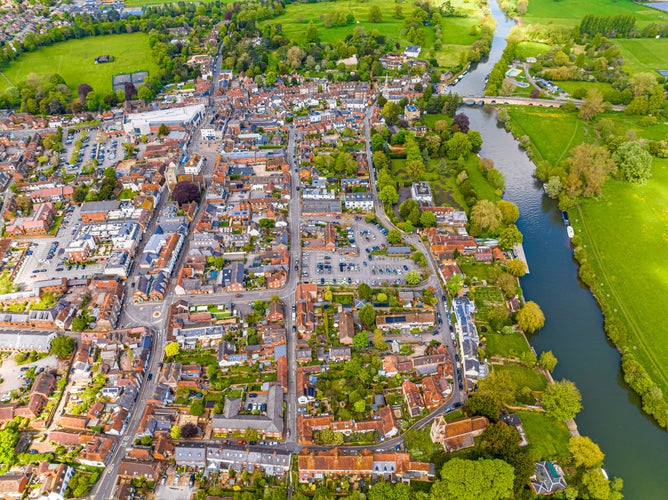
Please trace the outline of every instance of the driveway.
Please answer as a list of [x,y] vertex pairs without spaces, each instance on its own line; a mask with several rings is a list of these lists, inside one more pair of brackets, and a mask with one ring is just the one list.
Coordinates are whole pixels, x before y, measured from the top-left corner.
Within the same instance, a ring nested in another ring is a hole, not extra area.
[[169,481],[164,485],[159,485],[157,489],[156,496],[156,500],[185,500],[191,498],[191,488],[187,484],[184,486],[175,486],[171,484],[170,485],[171,481]]
[[14,390],[20,389],[24,381],[19,377],[25,372],[20,370],[23,368],[30,368],[31,366],[47,368],[57,368],[58,364],[57,357],[52,355],[35,362],[23,364],[19,367],[16,363],[13,356],[4,359],[0,368],[0,376],[3,380],[2,384],[0,384],[0,395],[6,394]]

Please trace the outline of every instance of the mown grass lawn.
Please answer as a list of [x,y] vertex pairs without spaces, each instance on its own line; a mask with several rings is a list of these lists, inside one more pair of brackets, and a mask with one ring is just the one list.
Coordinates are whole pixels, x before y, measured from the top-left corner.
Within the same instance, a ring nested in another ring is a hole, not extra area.
[[517,55],[518,59],[525,59],[528,57],[535,57],[541,54],[543,54],[549,51],[551,47],[547,44],[538,42],[523,41],[518,43],[517,50]]
[[[354,0],[337,0],[328,2],[306,3],[294,3],[287,5],[284,14],[262,24],[281,24],[284,35],[292,41],[302,44],[306,44],[306,29],[311,21],[317,27],[319,36],[321,42],[334,44],[352,34],[356,27],[364,27],[368,34],[375,30],[388,39],[399,43],[403,49],[406,45],[413,45],[406,38],[403,32],[406,18],[410,16],[413,7],[407,3],[402,3],[403,17],[397,20],[394,15],[395,3],[382,0],[369,0],[365,2]],[[443,18],[441,26],[443,48],[439,51],[433,51],[434,37],[434,29],[430,26],[425,26],[425,41],[420,58],[435,58],[444,67],[453,68],[459,64],[462,52],[466,52],[477,39],[477,35],[471,35],[471,27],[477,25],[483,16],[482,11],[471,3],[456,1],[451,3],[468,17]],[[320,17],[331,11],[341,11],[347,14],[352,13],[356,21],[350,25],[326,27]],[[373,6],[381,7],[382,21],[378,23],[368,22],[369,9]],[[145,0],[134,0],[140,2]]]
[[568,443],[570,436],[568,429],[565,423],[556,421],[546,416],[545,413],[528,411],[516,411],[522,422],[529,444],[529,448],[535,452],[538,459],[542,460],[553,459],[565,459],[569,458]]
[[583,236],[588,251],[588,261],[596,268],[598,286],[602,283],[600,297],[611,304],[630,332],[634,355],[648,371],[655,382],[661,387],[665,394],[668,390],[668,379],[665,368],[668,364],[668,309],[665,304],[668,293],[668,266],[666,262],[668,234],[668,160],[654,158],[653,163],[653,176],[646,186],[637,186],[614,180],[606,184],[603,198],[584,200],[580,205],[583,221],[578,213],[572,219],[577,234]]
[[[148,35],[144,33],[110,35],[73,40],[55,44],[24,55],[9,64],[3,71],[4,76],[15,84],[25,80],[31,72],[41,76],[57,73],[63,77],[70,88],[75,89],[80,83],[88,83],[96,92],[107,93],[112,90],[112,75],[124,72],[131,72],[139,70],[146,70],[150,73],[156,71],[158,67],[151,55],[148,43]],[[95,64],[95,57],[108,54],[114,56],[115,60],[111,63]],[[5,78],[0,78],[0,92],[5,90],[10,86]]]
[[509,365],[493,365],[493,370],[497,372],[508,372],[516,384],[518,392],[524,387],[528,387],[534,391],[544,391],[547,385],[547,381],[540,371],[534,369],[525,367],[518,364],[513,364]]
[[523,353],[529,351],[529,345],[524,335],[518,333],[507,335],[488,331],[484,334],[485,340],[486,352],[490,357],[497,356],[512,358],[518,357]]
[[572,94],[576,89],[582,88],[588,91],[591,89],[596,89],[603,93],[607,91],[612,90],[612,85],[608,83],[600,82],[569,81],[560,81],[559,86],[570,94]]
[[[125,7],[136,7],[154,5],[159,5],[173,3],[180,3],[183,1],[187,3],[210,3],[215,0],[177,0],[179,1],[171,0],[125,0]],[[219,0],[223,3],[231,3],[231,0]]]
[[657,70],[664,70],[668,69],[668,39],[642,38],[644,39],[621,39],[613,41],[620,48],[624,61],[623,70],[629,74],[633,74],[639,72],[650,72],[654,73]]
[[590,14],[601,16],[632,15],[636,17],[638,26],[643,26],[650,23],[668,23],[668,14],[640,5],[629,0],[562,0],[558,2],[551,0],[530,0],[527,13],[522,18],[524,24],[548,24],[574,26],[579,23],[584,16]]

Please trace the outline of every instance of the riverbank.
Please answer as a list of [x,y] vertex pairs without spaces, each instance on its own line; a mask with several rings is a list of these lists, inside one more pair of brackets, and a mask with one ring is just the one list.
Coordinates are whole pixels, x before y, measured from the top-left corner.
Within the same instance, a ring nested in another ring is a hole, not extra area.
[[[664,297],[668,295],[667,278],[663,261],[663,221],[661,215],[665,209],[663,190],[668,181],[668,161],[654,158],[654,176],[646,185],[638,186],[611,179],[605,184],[603,197],[583,199],[571,212],[571,219],[576,233],[583,241],[578,238],[574,240],[576,259],[580,265],[579,276],[594,296],[605,318],[604,332],[623,356],[621,364],[625,380],[642,399],[643,410],[650,415],[664,428],[668,426],[668,378],[662,368],[668,360],[668,313],[662,303]],[[515,109],[509,112],[509,129],[517,140],[527,134],[530,140],[527,151],[531,157],[557,165],[566,159],[571,148],[583,142],[596,142],[597,138],[594,124],[580,119],[574,112],[558,111],[547,113],[534,109],[527,109],[525,113]],[[657,131],[651,128],[637,126],[638,118],[625,116],[623,123],[616,117],[617,124],[626,126],[638,136],[650,141],[657,136]],[[563,133],[554,136],[557,128]]]

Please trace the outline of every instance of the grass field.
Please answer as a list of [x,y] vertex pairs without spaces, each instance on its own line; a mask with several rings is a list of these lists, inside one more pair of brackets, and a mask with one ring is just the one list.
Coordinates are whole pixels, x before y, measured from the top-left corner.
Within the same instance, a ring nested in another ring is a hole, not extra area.
[[593,88],[598,89],[602,93],[612,90],[612,85],[608,83],[596,82],[572,81],[560,81],[559,86],[571,94],[578,88],[583,88],[589,90]]
[[[610,303],[629,330],[634,347],[634,355],[664,392],[668,392],[668,378],[665,367],[668,363],[668,310],[665,306],[665,298],[668,294],[668,266],[665,261],[668,230],[668,160],[653,158],[653,176],[646,186],[636,186],[616,180],[607,181],[601,198],[583,200],[580,205],[581,215],[577,212],[571,219],[577,234],[584,238],[589,262],[594,266],[598,277],[597,290],[600,299]],[[540,158],[545,158],[554,163],[559,158],[565,158],[570,148],[584,140],[594,141],[593,131],[572,113],[535,109],[512,109],[511,114],[513,122],[529,135]],[[650,127],[638,126],[639,117],[611,112],[601,116],[615,123],[619,136],[632,130],[638,138],[656,140],[666,137],[666,123],[662,122]]]
[[568,443],[570,436],[568,429],[564,422],[559,422],[548,417],[544,413],[527,411],[518,411],[516,412],[522,421],[529,443],[529,448],[535,452],[538,460],[555,459],[561,458],[565,459],[569,458]]
[[620,48],[624,61],[623,70],[630,74],[641,72],[653,72],[668,69],[668,39],[620,39],[614,41]]
[[546,53],[550,50],[550,46],[544,43],[523,41],[518,44],[517,51],[517,59],[525,59],[528,57],[535,57],[542,54]]
[[[112,75],[123,72],[130,72],[138,70],[146,70],[150,73],[158,69],[157,65],[151,56],[148,44],[148,35],[143,33],[112,35],[72,40],[41,48],[34,52],[26,54],[11,63],[2,73],[14,84],[24,80],[31,72],[43,76],[55,73],[60,74],[71,88],[75,89],[80,83],[88,83],[97,92],[108,93],[112,88]],[[99,65],[94,63],[95,57],[108,54],[115,56],[114,62]],[[5,78],[0,78],[0,92],[5,90],[10,86]]]
[[508,372],[516,384],[518,392],[524,387],[528,387],[534,391],[544,391],[547,386],[547,381],[540,371],[532,368],[527,368],[520,365],[511,364],[513,365],[492,365],[495,372]]
[[528,135],[532,140],[532,144],[537,160],[546,160],[553,164],[557,164],[568,156],[568,151],[585,140],[585,126],[575,113],[570,113],[557,109],[513,106],[508,108],[511,119],[511,124],[517,136]]
[[558,2],[554,0],[530,0],[527,13],[522,17],[524,24],[549,24],[575,26],[585,15],[590,14],[602,16],[610,16],[622,14],[631,14],[636,17],[638,26],[644,26],[651,23],[668,23],[668,14],[636,4],[630,0],[562,0]]
[[582,236],[587,248],[588,260],[596,269],[601,298],[618,311],[618,316],[627,326],[636,359],[643,365],[666,395],[668,391],[668,376],[665,369],[668,364],[668,309],[664,300],[668,295],[668,266],[665,261],[668,238],[668,160],[655,158],[653,164],[653,177],[646,186],[635,186],[619,181],[610,181],[606,184],[603,197],[597,200],[589,199],[581,203],[581,214],[571,218],[577,233]]
[[[125,0],[125,7],[136,7],[152,5],[159,5],[173,3],[179,3],[183,1],[187,3],[210,3],[215,0]],[[221,0],[221,3],[231,3],[230,0]]]
[[[311,21],[318,29],[320,42],[334,44],[352,34],[356,27],[363,26],[369,34],[375,29],[389,39],[400,43],[402,47],[411,45],[402,32],[406,18],[413,7],[406,3],[402,4],[404,18],[398,19],[394,17],[395,3],[382,0],[369,0],[365,3],[354,0],[338,0],[331,2],[305,3],[295,3],[287,5],[284,14],[266,22],[266,24],[281,24],[285,36],[291,40],[304,45],[306,28]],[[437,52],[432,49],[423,51],[421,58],[435,57],[443,67],[455,67],[460,61],[460,54],[467,51],[470,45],[478,38],[470,34],[471,26],[477,25],[483,14],[474,4],[455,0],[453,3],[459,10],[467,13],[469,17],[443,18],[442,25],[442,37],[443,49]],[[325,27],[320,16],[334,9],[353,14],[356,22],[350,25]],[[368,13],[372,6],[380,7],[383,17],[380,23],[368,23]],[[424,47],[434,47],[434,31],[432,27],[425,27],[425,40]]]
[[520,333],[508,335],[488,331],[484,334],[486,350],[487,355],[492,356],[498,356],[512,358],[517,358],[523,353],[529,351],[529,345],[525,337]]

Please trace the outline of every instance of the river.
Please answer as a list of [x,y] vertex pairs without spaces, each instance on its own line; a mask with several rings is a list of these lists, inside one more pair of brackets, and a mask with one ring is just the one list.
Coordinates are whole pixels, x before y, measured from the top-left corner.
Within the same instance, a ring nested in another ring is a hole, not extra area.
[[[496,124],[495,112],[479,108],[464,108],[472,129],[479,130],[484,140],[481,152],[482,157],[491,158],[506,178],[506,191],[503,197],[517,204],[521,213],[518,225],[524,236],[524,248],[531,273],[521,280],[525,297],[538,303],[546,315],[545,327],[530,340],[537,352],[551,350],[560,360],[554,373],[555,379],[566,378],[575,382],[582,393],[584,408],[576,419],[581,434],[589,436],[598,443],[606,456],[604,466],[610,477],[617,476],[624,478],[624,495],[630,499],[655,499],[668,498],[668,434],[641,412],[638,397],[623,383],[619,354],[607,340],[603,328],[603,316],[590,292],[581,286],[577,278],[577,268],[556,203],[543,195],[541,187],[532,176],[534,165],[510,134]],[[506,46],[505,39],[512,25],[494,1],[491,9],[497,25],[489,60],[472,69],[454,88],[461,95],[482,95],[486,77]]]

